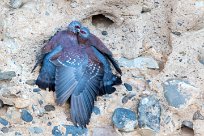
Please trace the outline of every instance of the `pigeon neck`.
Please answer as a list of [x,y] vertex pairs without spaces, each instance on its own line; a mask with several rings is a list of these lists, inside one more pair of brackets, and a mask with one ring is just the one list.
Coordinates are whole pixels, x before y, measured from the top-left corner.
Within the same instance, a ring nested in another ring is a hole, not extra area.
[[78,38],[78,43],[81,45],[85,45],[87,42],[87,40],[82,38],[78,36],[77,40]]

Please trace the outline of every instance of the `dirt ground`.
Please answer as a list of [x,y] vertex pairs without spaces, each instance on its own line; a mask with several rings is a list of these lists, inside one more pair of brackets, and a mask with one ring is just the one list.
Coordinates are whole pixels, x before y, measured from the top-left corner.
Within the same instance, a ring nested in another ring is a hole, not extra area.
[[[52,135],[53,126],[57,126],[63,124],[67,125],[72,124],[69,117],[69,105],[57,106],[55,103],[54,93],[44,90],[36,93],[32,90],[38,87],[32,83],[37,78],[40,67],[38,67],[32,74],[31,71],[36,61],[36,56],[40,55],[40,50],[48,39],[59,29],[66,29],[67,25],[73,20],[79,20],[85,26],[89,27],[90,31],[99,37],[104,43],[113,53],[114,57],[118,60],[123,72],[122,81],[133,86],[133,92],[137,94],[126,103],[122,103],[122,98],[129,93],[123,85],[117,86],[117,91],[109,96],[98,97],[95,104],[100,110],[100,115],[92,114],[91,121],[88,127],[89,135],[99,136],[99,128],[104,128],[104,131],[115,131],[111,134],[127,136],[145,135],[146,130],[137,126],[134,131],[128,132],[122,132],[113,127],[111,119],[114,110],[119,107],[128,108],[137,113],[137,105],[143,96],[154,95],[159,99],[161,106],[160,131],[156,133],[152,133],[147,135],[170,136],[204,136],[203,122],[204,108],[204,38],[204,0],[168,0],[164,1],[160,0],[99,0],[12,0],[2,0],[0,4],[0,72],[14,71],[16,75],[10,80],[0,80],[0,89],[1,100],[8,105],[0,109],[0,116],[9,122],[8,132],[4,133],[2,129],[4,126],[0,124],[0,135],[17,135],[17,131],[23,135],[37,135],[30,130],[31,127],[39,127],[43,130],[38,135]],[[166,99],[164,85],[170,80],[177,80],[189,82],[182,84],[179,83],[181,92],[187,96],[184,103],[178,107],[174,106]],[[24,122],[20,117],[23,109],[27,109],[33,115],[33,121],[29,123]],[[48,112],[43,110],[43,107],[49,104],[53,105],[56,109]],[[200,113],[199,117],[195,117],[196,113]],[[51,126],[47,125],[49,121],[53,124]],[[187,125],[183,122],[188,121]]]

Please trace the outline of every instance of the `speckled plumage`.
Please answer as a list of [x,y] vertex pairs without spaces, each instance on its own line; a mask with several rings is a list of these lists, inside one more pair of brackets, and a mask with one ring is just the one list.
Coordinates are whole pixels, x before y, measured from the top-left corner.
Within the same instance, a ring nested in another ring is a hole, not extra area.
[[61,105],[64,104],[71,96],[71,117],[74,124],[77,124],[84,127],[89,123],[90,118],[94,104],[94,100],[96,100],[96,97],[99,95],[103,88],[103,73],[104,75],[103,67],[102,63],[98,60],[96,56],[93,55],[93,51],[91,47],[89,46],[85,46],[80,44],[79,46],[75,46],[71,48],[64,48],[64,49],[59,57],[55,60],[53,60],[53,62],[56,66],[56,78],[55,82],[56,88],[55,86],[56,92],[56,100],[57,104]]

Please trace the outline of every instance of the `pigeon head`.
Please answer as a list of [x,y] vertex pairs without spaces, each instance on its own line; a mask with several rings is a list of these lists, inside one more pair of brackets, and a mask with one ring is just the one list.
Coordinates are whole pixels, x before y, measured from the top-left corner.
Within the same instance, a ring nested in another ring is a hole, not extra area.
[[79,32],[81,27],[81,23],[78,21],[72,21],[68,26],[68,30],[76,34],[77,33]]
[[82,27],[79,32],[79,37],[83,39],[83,40],[87,40],[90,36],[90,32],[88,28],[86,27]]

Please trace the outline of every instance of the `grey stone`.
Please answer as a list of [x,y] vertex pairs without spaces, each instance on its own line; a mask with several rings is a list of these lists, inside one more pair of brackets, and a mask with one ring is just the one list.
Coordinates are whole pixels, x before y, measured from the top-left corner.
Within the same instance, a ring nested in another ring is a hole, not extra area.
[[54,111],[55,109],[56,108],[52,105],[47,105],[44,107],[45,111],[49,111],[47,112],[51,111]]
[[58,126],[54,126],[52,130],[52,132],[53,136],[63,136],[63,133],[60,131]]
[[66,136],[71,134],[73,136],[81,136],[85,135],[84,136],[88,135],[88,129],[86,128],[77,127],[72,125],[63,125],[60,127],[64,127],[66,130],[66,132],[62,132],[61,128],[62,130],[62,128],[59,127],[61,126],[54,126],[52,132],[53,135],[56,136],[62,136],[66,135]]
[[185,105],[188,99],[190,99],[190,96],[187,91],[186,93],[179,88],[180,85],[183,84],[190,84],[186,81],[185,81],[177,79],[172,79],[172,80],[170,79],[165,82],[163,86],[164,90],[164,96],[166,99],[169,105],[175,107],[175,108],[179,108],[184,105]]
[[39,88],[35,88],[34,87],[33,92],[40,92],[42,90]]
[[17,9],[15,8],[20,8],[21,7],[23,3],[22,0],[10,0],[10,5],[11,7]]
[[108,35],[107,31],[102,31],[101,34],[105,36],[106,35]]
[[198,55],[198,60],[200,63],[204,65],[204,54],[203,56],[204,51],[203,53],[202,51],[200,55]]
[[48,122],[47,125],[50,126],[52,125],[52,122]]
[[75,1],[74,1],[69,5],[73,8],[76,8],[78,5],[79,4]]
[[9,128],[5,127],[4,127],[0,130],[4,133],[8,133],[9,132]]
[[29,127],[29,131],[34,134],[38,134],[43,133],[43,129],[39,127]]
[[199,112],[201,111],[196,111],[193,116],[193,120],[204,120],[204,116]]
[[180,36],[182,34],[179,32],[171,32],[175,35]]
[[150,57],[137,57],[139,58],[131,59],[131,60],[124,58],[120,58],[118,61],[121,66],[131,68],[137,68],[141,69],[145,68],[154,69],[159,69],[159,65],[158,63],[154,58]]
[[15,136],[21,136],[23,135],[19,132],[15,132]]
[[43,100],[38,100],[38,103],[41,105],[44,103]]
[[93,111],[96,115],[99,115],[100,113],[100,109],[96,106],[94,106]]
[[0,123],[5,126],[6,126],[10,123],[8,121],[0,117]]
[[126,83],[124,83],[124,85],[128,91],[132,91],[132,86],[130,84]]
[[64,125],[65,128],[66,126],[66,134],[64,135],[72,134],[72,136],[78,136],[81,135],[79,136],[84,135],[84,136],[88,135],[88,129],[86,128],[77,127],[72,125]]
[[16,76],[16,75],[15,71],[8,71],[6,72],[0,72],[0,81],[4,81],[8,80],[8,81],[12,80],[12,78]]
[[31,122],[33,119],[32,115],[26,110],[22,110],[21,115],[21,119],[25,121],[26,122]]
[[34,80],[27,80],[25,83],[29,85],[35,85],[36,80],[32,79]]
[[160,101],[156,99],[155,96],[146,96],[142,98],[139,103],[138,108],[138,123],[140,128],[148,128],[156,132],[159,132],[160,128],[160,121],[161,111],[161,107],[159,102]]
[[112,121],[114,125],[118,130],[127,132],[132,131],[136,128],[137,122],[136,113],[128,109],[122,108],[117,108],[114,112],[112,117]]
[[124,104],[128,102],[128,100],[132,99],[136,94],[134,93],[128,93],[127,95],[122,98],[122,103],[124,103]]
[[171,120],[171,117],[169,116],[167,116],[164,120],[164,121],[167,125]]

